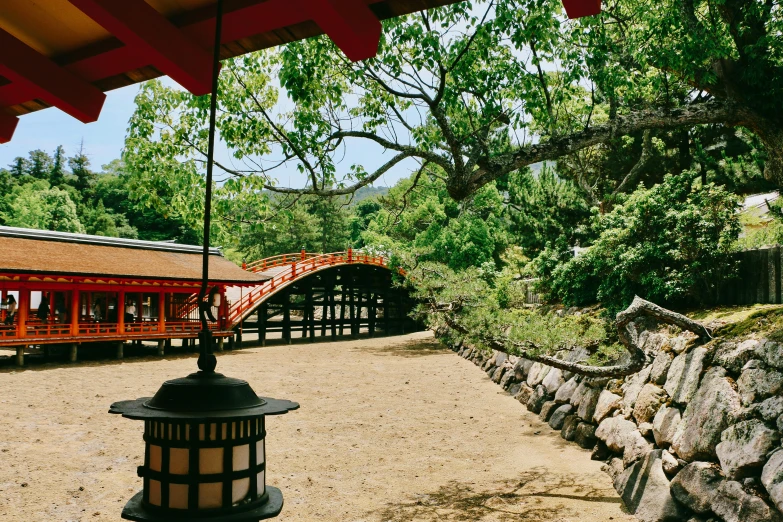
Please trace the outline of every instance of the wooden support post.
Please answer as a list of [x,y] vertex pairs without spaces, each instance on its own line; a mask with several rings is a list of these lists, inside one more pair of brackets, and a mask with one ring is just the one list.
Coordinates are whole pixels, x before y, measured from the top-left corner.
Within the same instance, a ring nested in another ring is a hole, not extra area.
[[119,359],[123,359],[124,355],[124,343],[121,341],[117,343],[116,348],[116,358]]
[[262,347],[266,345],[266,331],[267,313],[268,307],[267,303],[263,303],[258,309],[257,316],[259,342]]
[[166,339],[164,344],[165,346],[165,350],[167,351],[171,349],[172,347],[172,339],[168,338],[170,339]]
[[78,354],[78,343],[74,343],[70,345],[69,362],[73,363],[77,362]]
[[159,333],[166,333],[166,324],[165,326],[166,318],[166,295],[164,291],[160,291],[158,298],[158,329]]
[[390,307],[390,291],[387,287],[384,291],[383,300],[384,320],[384,324],[383,328],[385,337],[390,335],[390,314],[391,316]]
[[283,308],[284,313],[283,322],[283,339],[288,343],[286,344],[291,344],[292,338],[291,331],[290,308],[290,293],[287,289],[283,297],[284,299]]
[[309,328],[310,342],[313,343],[315,342],[315,328],[316,324],[315,319],[314,291],[312,284],[309,287],[309,297],[310,301],[309,308]]
[[17,366],[22,367],[24,366],[24,353],[26,346],[20,346],[16,347],[16,362]]
[[27,336],[27,329],[26,325],[29,314],[30,302],[30,290],[26,288],[20,288],[19,293],[19,301],[17,305],[17,336],[22,338]]
[[346,307],[347,301],[346,286],[346,282],[344,276],[341,280],[341,292],[340,313],[339,330],[339,334],[341,337],[344,333],[344,327]]
[[71,293],[70,317],[71,335],[76,337],[79,333],[80,312],[80,294],[79,290],[74,289]]
[[162,339],[157,341],[157,352],[158,356],[164,356],[165,354],[165,340]]
[[360,331],[361,318],[362,300],[362,293],[361,288],[352,288],[350,300],[351,300],[351,337],[354,339],[358,338]]
[[336,324],[336,313],[334,281],[332,279],[332,283],[329,289],[330,315],[331,335],[332,341],[336,340],[337,325]]
[[125,291],[121,289],[118,293],[116,308],[117,315],[118,333],[121,334],[125,332]]
[[224,350],[224,338],[222,337],[221,336],[218,340],[217,347],[217,351],[219,352],[223,352]]
[[375,327],[377,311],[377,293],[371,291],[371,296],[368,308],[368,331],[370,338],[374,337],[375,333]]

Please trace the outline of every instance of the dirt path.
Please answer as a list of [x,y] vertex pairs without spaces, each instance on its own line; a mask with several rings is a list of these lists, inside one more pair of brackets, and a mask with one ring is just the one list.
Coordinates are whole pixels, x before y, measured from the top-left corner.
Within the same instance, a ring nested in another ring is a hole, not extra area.
[[[394,338],[249,349],[220,355],[218,369],[228,375],[247,379],[258,393],[302,402],[302,410],[268,420],[268,450],[269,484],[282,488],[286,501],[281,521],[607,521],[633,521],[624,511],[609,481],[586,451],[565,442],[487,378],[477,367],[438,345],[427,332]],[[178,357],[41,367],[29,370],[0,372],[0,522],[119,521],[122,506],[141,485],[134,471],[142,461],[141,423],[106,414],[112,401],[151,395],[164,379],[186,375],[196,367],[194,358]]]

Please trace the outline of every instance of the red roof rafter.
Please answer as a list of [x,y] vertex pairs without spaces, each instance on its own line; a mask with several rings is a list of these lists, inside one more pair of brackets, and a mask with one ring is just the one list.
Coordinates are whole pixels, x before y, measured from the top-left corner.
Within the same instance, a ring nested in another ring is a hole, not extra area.
[[0,144],[9,142],[11,139],[18,124],[19,120],[18,118],[4,113],[0,112]]
[[106,96],[102,91],[58,65],[4,30],[0,29],[0,74],[18,86],[26,88],[28,92],[54,106],[85,123],[96,121],[102,109]]
[[379,20],[363,0],[312,0],[309,5],[311,15],[313,19],[350,60],[359,61],[373,57],[377,54],[382,30],[382,26]]
[[567,16],[572,19],[596,15],[601,13],[601,0],[562,0]]
[[152,64],[195,95],[204,95],[210,93],[212,61],[210,55],[161,14],[143,0],[68,0],[75,6],[127,45],[125,55],[131,59],[138,57],[139,63]]

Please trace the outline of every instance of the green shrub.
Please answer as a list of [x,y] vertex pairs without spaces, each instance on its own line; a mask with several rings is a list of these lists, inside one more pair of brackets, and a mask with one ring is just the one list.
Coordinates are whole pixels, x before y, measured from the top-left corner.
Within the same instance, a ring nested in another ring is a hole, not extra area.
[[737,198],[722,187],[712,185],[692,187],[693,174],[687,172],[677,176],[667,175],[662,183],[649,189],[640,188],[610,212],[603,215],[595,214],[591,220],[598,239],[578,257],[555,263],[566,256],[561,246],[548,248],[531,265],[533,271],[542,279],[541,289],[549,299],[557,299],[568,305],[585,305],[599,301],[612,313],[625,308],[636,295],[655,302],[672,306],[710,303],[715,301],[717,286],[721,280],[734,275],[737,266],[729,257],[740,230]]

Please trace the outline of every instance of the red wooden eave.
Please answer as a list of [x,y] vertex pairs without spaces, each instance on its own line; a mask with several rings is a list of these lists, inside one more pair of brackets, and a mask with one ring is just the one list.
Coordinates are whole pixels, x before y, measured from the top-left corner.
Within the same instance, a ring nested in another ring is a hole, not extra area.
[[[215,6],[202,7],[168,19],[144,0],[67,0],[114,37],[63,56],[44,56],[0,27],[0,144],[10,141],[18,122],[16,116],[50,105],[58,108],[84,122],[96,121],[103,104],[105,91],[154,77],[162,73],[168,75],[194,94],[203,95],[210,91],[211,61],[209,57],[214,31]],[[453,3],[458,0],[226,0],[223,32],[224,58],[316,34],[305,25],[312,21],[354,62],[376,55],[381,33],[381,24],[377,12],[385,10],[400,13]],[[600,0],[562,0],[569,18],[600,14]],[[238,43],[264,35],[265,40],[248,48]],[[45,0],[30,3],[38,8],[46,4]],[[297,26],[302,34],[293,30]]]

